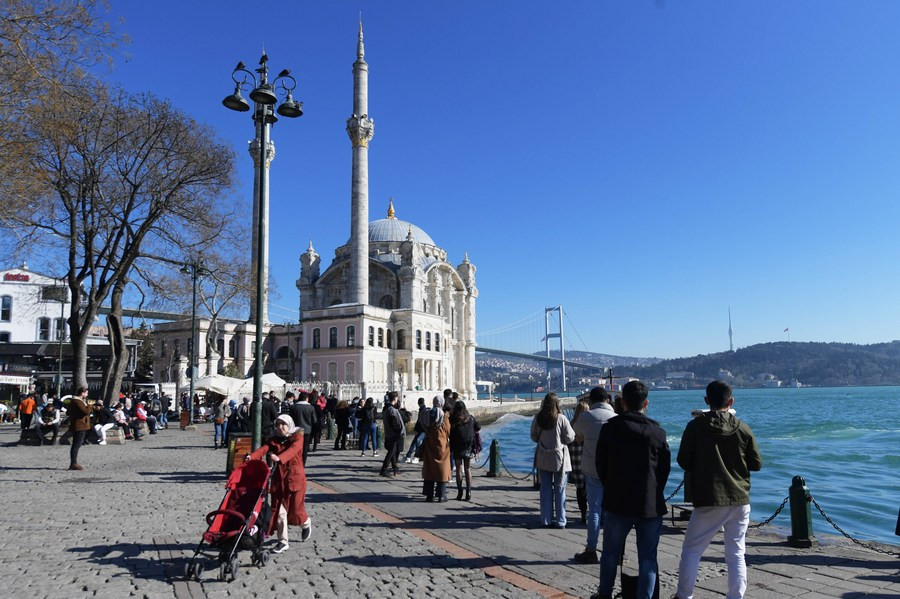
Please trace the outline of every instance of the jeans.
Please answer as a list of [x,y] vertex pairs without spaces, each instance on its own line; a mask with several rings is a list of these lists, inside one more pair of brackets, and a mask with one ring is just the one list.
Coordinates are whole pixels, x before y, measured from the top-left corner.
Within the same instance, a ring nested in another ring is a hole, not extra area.
[[728,590],[725,599],[742,599],[747,587],[747,571],[744,557],[746,532],[749,522],[750,506],[746,505],[727,506],[696,507],[692,513],[684,538],[679,567],[677,594],[680,599],[692,599],[699,563],[703,553],[720,528],[724,528],[724,549],[725,559],[728,569]]
[[600,573],[599,594],[612,595],[619,558],[623,554],[626,538],[631,529],[635,527],[637,538],[638,560],[639,570],[637,592],[637,599],[651,599],[657,579],[657,549],[661,531],[662,517],[641,518],[622,515],[606,510],[604,514],[604,528],[602,553],[600,561]]
[[360,442],[359,447],[361,452],[365,451],[369,440],[371,437],[371,443],[373,454],[375,453],[377,435],[376,430],[377,426],[376,423],[360,423],[359,429],[360,431]]
[[164,411],[159,414],[159,426],[163,428],[167,428],[168,426],[168,416],[166,411]]
[[[555,472],[540,470],[540,501],[541,523],[545,526],[555,523],[564,528],[567,522],[565,510],[567,472]],[[554,520],[554,509],[556,516]]]
[[386,475],[388,466],[390,465],[395,475],[399,472],[397,462],[399,455],[403,448],[404,437],[392,438],[385,439],[385,450],[386,454],[382,464],[381,473]]
[[227,420],[221,423],[214,422],[214,445],[218,446],[220,442],[224,447],[226,433],[227,429]]
[[585,474],[585,487],[587,498],[587,539],[586,548],[589,550],[596,550],[599,537],[599,531],[602,525],[602,511],[603,485],[600,479],[587,474]]
[[84,441],[86,435],[86,431],[73,431],[72,436],[70,450],[70,466],[77,464],[78,453],[80,448]]
[[411,444],[409,449],[406,454],[406,458],[411,459],[415,454],[416,450],[420,447],[423,442],[425,437],[425,432],[416,433]]

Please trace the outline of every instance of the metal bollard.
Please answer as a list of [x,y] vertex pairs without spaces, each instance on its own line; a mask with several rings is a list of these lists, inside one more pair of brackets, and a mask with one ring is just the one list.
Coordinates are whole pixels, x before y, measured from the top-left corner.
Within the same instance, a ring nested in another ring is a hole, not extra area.
[[329,415],[326,417],[327,429],[326,440],[333,440],[335,437],[334,419]]
[[788,545],[797,548],[808,548],[813,546],[817,541],[813,535],[810,494],[804,478],[800,476],[794,476],[789,492],[791,523],[792,534],[788,538]]
[[489,477],[501,477],[500,467],[501,469],[500,460],[500,448],[498,439],[494,439],[491,443],[489,451],[489,458],[488,462],[489,468],[487,475]]

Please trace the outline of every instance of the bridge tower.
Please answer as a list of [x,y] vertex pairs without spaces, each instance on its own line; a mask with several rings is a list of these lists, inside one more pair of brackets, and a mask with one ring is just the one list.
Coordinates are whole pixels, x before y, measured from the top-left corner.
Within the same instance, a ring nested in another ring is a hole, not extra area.
[[[546,357],[550,358],[550,338],[559,338],[560,357],[562,361],[562,391],[566,393],[567,389],[566,369],[564,342],[563,315],[563,310],[561,305],[554,307],[545,307],[545,334],[544,341],[545,345]],[[558,333],[550,333],[550,314],[556,311],[558,318]],[[547,361],[547,388],[550,389],[550,363]]]

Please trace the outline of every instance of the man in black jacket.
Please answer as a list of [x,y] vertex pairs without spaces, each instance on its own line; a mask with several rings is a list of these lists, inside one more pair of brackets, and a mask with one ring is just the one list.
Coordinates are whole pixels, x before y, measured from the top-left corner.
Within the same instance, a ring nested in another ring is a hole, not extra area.
[[[298,397],[294,402],[289,412],[296,426],[302,430],[303,434],[303,445],[302,458],[304,466],[306,465],[310,444],[312,430],[315,417],[315,409],[309,402],[309,392],[301,391]],[[294,397],[292,393],[289,393],[290,397]]]
[[625,539],[632,528],[636,529],[639,569],[637,595],[638,599],[651,599],[657,579],[657,548],[662,526],[662,516],[667,512],[663,492],[670,472],[670,454],[665,432],[658,423],[644,415],[648,405],[648,389],[639,381],[632,381],[623,386],[622,393],[625,413],[611,419],[601,429],[596,452],[596,469],[604,488],[602,507],[604,511],[604,527],[599,590],[591,599],[611,599],[617,566],[624,549]]
[[269,393],[265,392],[262,395],[261,410],[262,408],[261,419],[261,431],[263,441],[274,435],[274,424],[280,413],[278,408],[270,397]]
[[[382,423],[384,431],[384,442],[386,454],[381,468],[380,475],[386,477],[398,476],[399,470],[397,462],[400,453],[403,449],[406,427],[399,410],[397,406],[399,395],[397,391],[390,391],[387,396],[387,400],[382,413]],[[389,464],[392,469],[392,473],[388,473]]]

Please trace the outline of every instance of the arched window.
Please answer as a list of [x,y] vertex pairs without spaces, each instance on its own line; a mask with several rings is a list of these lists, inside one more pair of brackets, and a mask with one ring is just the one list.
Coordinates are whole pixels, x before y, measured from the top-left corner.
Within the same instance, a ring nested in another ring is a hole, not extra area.
[[355,347],[355,326],[351,325],[346,327],[346,347]]
[[406,349],[405,334],[405,330],[401,329],[397,331],[397,349]]
[[66,327],[66,320],[62,318],[53,319],[55,323],[54,332],[54,340],[58,341],[61,340],[66,340],[67,336],[66,335],[67,330]]
[[441,352],[440,339],[440,335],[439,333],[435,333],[434,338],[434,343],[435,351]]
[[437,308],[437,313],[439,316],[442,315],[442,304],[438,303]]
[[236,340],[233,338],[228,341],[228,357],[233,358],[236,356]]
[[319,349],[321,346],[321,331],[318,327],[313,329],[312,344],[312,349]]
[[329,348],[338,348],[338,327],[329,327]]
[[326,380],[328,381],[335,382],[337,379],[337,362],[329,362],[327,366],[327,376]]
[[374,346],[374,327],[369,325],[368,330],[368,345],[370,346]]
[[42,341],[50,341],[51,319],[49,318],[43,317],[38,319],[38,339]]
[[355,382],[356,380],[355,366],[355,362],[349,361],[345,363],[345,378],[348,382]]
[[428,304],[427,299],[423,299],[423,311],[426,312],[428,311]]
[[309,377],[311,381],[316,381],[321,376],[320,365],[317,361],[310,364],[310,370]]
[[329,305],[332,306],[341,304],[342,302],[340,298],[336,298],[332,300]]
[[384,347],[384,329],[380,327],[378,329],[378,347]]
[[393,296],[389,295],[385,295],[380,298],[379,303],[379,307],[387,309],[393,309],[394,305]]
[[216,342],[216,350],[217,352],[221,357],[224,353],[224,339],[223,337],[219,337]]
[[429,351],[431,350],[431,332],[427,331],[425,334],[425,349]]
[[422,334],[421,330],[416,330],[416,349],[422,350]]
[[386,345],[388,349],[392,348],[392,332],[389,328],[386,332]]
[[0,298],[0,322],[11,322],[11,316],[13,304],[13,300],[11,296],[5,295]]

